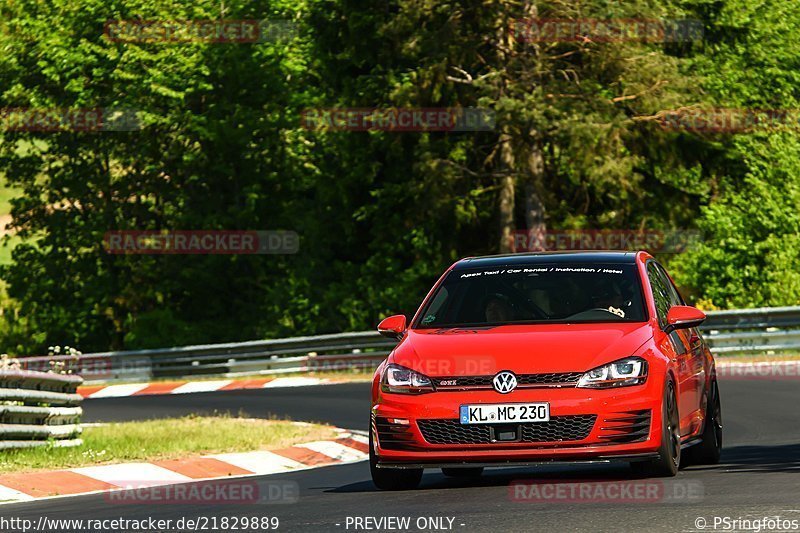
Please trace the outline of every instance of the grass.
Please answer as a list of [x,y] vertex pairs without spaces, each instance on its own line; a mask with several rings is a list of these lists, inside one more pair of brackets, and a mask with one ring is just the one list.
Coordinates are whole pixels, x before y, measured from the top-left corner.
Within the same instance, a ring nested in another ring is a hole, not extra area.
[[17,246],[23,240],[16,235],[10,235],[8,242],[6,242],[0,238],[0,265],[7,265],[11,263],[11,255],[13,248]]
[[[9,186],[4,178],[0,176],[0,235],[5,235],[4,227],[10,220],[10,215],[11,207],[10,200],[22,193],[19,189]],[[5,239],[0,238],[0,265],[10,264],[11,260],[11,251],[22,239],[12,234],[6,244]]]
[[[0,235],[5,235],[4,226],[10,221],[11,203],[11,199],[21,195],[22,189],[9,185],[4,174],[0,173]],[[11,264],[11,251],[22,239],[12,234],[8,242],[0,241],[0,265]],[[25,154],[31,151],[32,143],[28,141],[18,141],[17,150],[20,154]]]
[[84,445],[76,448],[46,448],[0,452],[0,473],[22,473],[39,469],[54,470],[113,463],[176,459],[213,453],[242,452],[283,448],[299,443],[333,438],[336,434],[332,427],[314,424],[301,424],[285,421],[245,419],[226,416],[188,416],[188,417],[150,421],[116,423],[86,427],[83,434]]
[[10,200],[19,195],[21,191],[19,189],[9,186],[4,178],[0,180],[0,217],[10,214],[11,207]]

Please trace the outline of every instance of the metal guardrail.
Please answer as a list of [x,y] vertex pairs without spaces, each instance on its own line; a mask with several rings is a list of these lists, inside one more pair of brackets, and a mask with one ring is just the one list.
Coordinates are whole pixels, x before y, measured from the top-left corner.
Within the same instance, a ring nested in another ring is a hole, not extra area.
[[720,355],[732,355],[765,352],[769,353],[785,351],[800,351],[800,307],[790,307],[760,308],[708,312],[708,318],[701,328],[714,353]]
[[123,382],[190,377],[234,377],[246,375],[261,375],[374,367],[386,356],[397,342],[381,336],[376,332],[359,332],[246,342],[189,346],[160,349],[83,354],[79,357],[59,356],[21,358],[20,363],[27,369],[49,368],[51,361],[61,362],[75,374],[81,375],[88,384],[103,382]]
[[[28,369],[45,368],[52,360],[61,361],[75,373],[83,376],[88,383],[138,381],[191,377],[234,377],[248,375],[264,375],[316,371],[374,368],[386,357],[397,342],[381,336],[376,332],[368,331],[259,341],[178,347],[163,349],[94,353],[77,357],[63,356],[20,359],[22,363]],[[715,354],[739,354],[793,350],[800,351],[800,307],[784,307],[710,312],[702,328]]]
[[772,307],[737,310],[711,311],[707,312],[708,317],[701,329],[711,330],[757,329],[776,328],[793,328],[800,327],[800,305],[791,307]]
[[78,376],[23,370],[0,370],[0,450],[7,449],[53,446],[57,447],[76,446],[82,444],[80,420],[82,413],[81,403],[82,397],[75,392],[84,379]]

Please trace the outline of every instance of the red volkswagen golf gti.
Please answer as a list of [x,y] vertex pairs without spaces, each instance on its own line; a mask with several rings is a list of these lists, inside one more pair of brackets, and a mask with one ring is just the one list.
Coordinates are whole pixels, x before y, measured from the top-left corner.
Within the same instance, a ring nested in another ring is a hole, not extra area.
[[721,408],[713,358],[697,327],[706,319],[704,313],[686,304],[662,266],[645,252],[576,252],[511,255],[463,259],[451,267],[435,285],[408,326],[402,314],[385,319],[378,331],[401,341],[375,372],[372,390],[370,445],[372,479],[380,489],[406,489],[418,486],[424,468],[440,468],[447,476],[478,476],[486,466],[513,466],[555,461],[629,461],[636,474],[674,476],[682,463],[706,464],[719,462],[722,440]]

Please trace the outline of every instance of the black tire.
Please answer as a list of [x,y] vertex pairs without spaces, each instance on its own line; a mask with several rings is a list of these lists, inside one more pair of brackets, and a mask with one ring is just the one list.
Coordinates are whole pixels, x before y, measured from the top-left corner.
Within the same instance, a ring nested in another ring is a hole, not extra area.
[[441,468],[442,472],[445,476],[457,478],[477,478],[483,473],[484,467],[461,467],[459,468]]
[[373,482],[378,489],[393,491],[415,489],[421,481],[423,469],[377,468],[377,458],[375,454],[373,443],[373,433],[370,429],[369,442],[370,470]]
[[716,378],[711,385],[709,398],[706,409],[706,417],[704,430],[701,436],[701,441],[687,450],[688,465],[712,465],[720,463],[723,439],[722,428],[722,417],[721,402]]
[[680,419],[678,410],[677,395],[673,380],[669,378],[665,387],[662,405],[662,442],[658,451],[659,457],[650,461],[632,462],[631,467],[635,473],[655,477],[673,477],[677,475],[681,458]]

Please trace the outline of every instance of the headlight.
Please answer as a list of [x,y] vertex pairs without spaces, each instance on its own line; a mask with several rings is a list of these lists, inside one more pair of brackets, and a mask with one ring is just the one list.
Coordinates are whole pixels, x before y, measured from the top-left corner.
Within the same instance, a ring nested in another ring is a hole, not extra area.
[[629,386],[642,384],[646,381],[648,368],[647,362],[643,359],[638,357],[629,357],[591,370],[583,375],[579,381],[577,387],[582,388],[612,388]]
[[383,376],[381,385],[383,392],[413,394],[420,394],[434,391],[431,379],[424,375],[399,365],[389,364],[386,369]]

